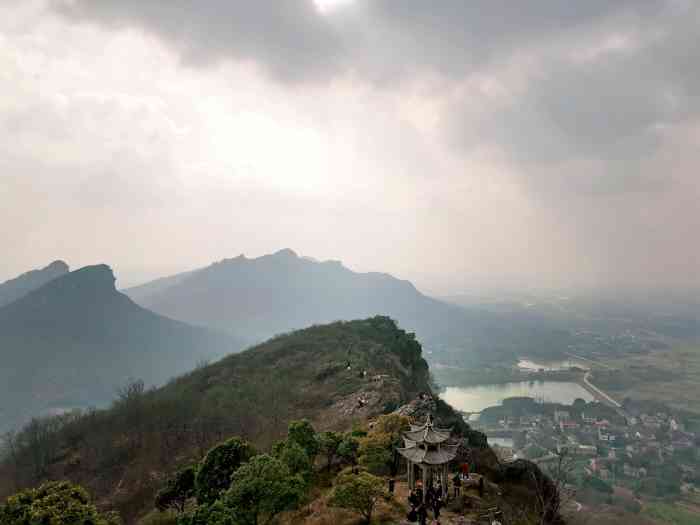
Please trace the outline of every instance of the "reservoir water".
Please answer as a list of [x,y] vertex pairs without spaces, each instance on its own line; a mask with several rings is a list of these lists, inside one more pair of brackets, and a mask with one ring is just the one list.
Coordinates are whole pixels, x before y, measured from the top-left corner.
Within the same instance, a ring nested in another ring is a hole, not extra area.
[[581,398],[588,402],[593,400],[593,396],[576,382],[566,382],[536,381],[530,382],[525,381],[500,384],[482,385],[467,387],[448,387],[441,393],[441,397],[448,403],[458,410],[469,412],[479,412],[485,408],[501,404],[504,399],[511,397],[530,397],[548,402],[556,402],[564,404],[572,404],[576,398]]

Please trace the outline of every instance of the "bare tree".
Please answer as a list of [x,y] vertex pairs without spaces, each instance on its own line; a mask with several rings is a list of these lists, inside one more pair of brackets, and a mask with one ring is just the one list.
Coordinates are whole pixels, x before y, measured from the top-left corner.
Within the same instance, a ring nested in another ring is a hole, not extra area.
[[575,502],[575,490],[572,485],[575,467],[575,458],[564,448],[561,452],[556,453],[556,458],[551,462],[544,464],[539,477],[535,471],[531,471],[540,517],[540,525],[547,525],[556,522],[568,505]]

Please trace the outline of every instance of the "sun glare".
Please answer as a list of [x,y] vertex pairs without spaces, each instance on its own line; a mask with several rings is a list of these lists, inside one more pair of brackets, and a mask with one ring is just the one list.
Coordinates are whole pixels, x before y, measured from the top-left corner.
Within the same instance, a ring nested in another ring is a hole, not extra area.
[[323,14],[328,13],[338,8],[351,3],[355,0],[313,0],[318,10]]

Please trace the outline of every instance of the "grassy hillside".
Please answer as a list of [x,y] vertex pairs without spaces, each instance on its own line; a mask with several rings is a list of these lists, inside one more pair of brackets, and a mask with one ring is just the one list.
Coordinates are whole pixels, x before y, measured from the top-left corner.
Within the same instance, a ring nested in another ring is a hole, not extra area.
[[7,495],[22,486],[32,486],[45,479],[69,479],[87,487],[102,504],[115,507],[129,520],[151,504],[154,492],[162,485],[164,477],[177,467],[200,457],[212,445],[231,435],[240,435],[264,450],[285,433],[288,421],[302,417],[310,418],[317,428],[350,429],[353,423],[390,410],[429,389],[428,367],[421,354],[421,346],[412,335],[400,330],[390,318],[376,317],[371,319],[317,326],[275,338],[259,346],[198,369],[156,390],[145,390],[137,383],[123,390],[111,409],[35,422],[13,439],[10,457],[0,472],[0,495]]

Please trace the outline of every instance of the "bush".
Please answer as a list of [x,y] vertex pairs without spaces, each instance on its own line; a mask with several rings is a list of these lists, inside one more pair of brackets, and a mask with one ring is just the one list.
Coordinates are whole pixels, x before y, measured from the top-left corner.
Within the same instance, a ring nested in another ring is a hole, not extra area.
[[304,419],[299,421],[290,421],[288,428],[288,441],[296,442],[298,444],[302,447],[312,462],[315,458],[319,451],[320,447],[314,428],[308,420]]
[[195,482],[196,472],[194,466],[189,466],[175,474],[168,482],[165,488],[158,492],[155,499],[155,505],[158,510],[163,511],[173,508],[179,512],[183,512],[186,501],[194,496],[195,490]]
[[260,523],[270,523],[274,517],[284,511],[295,508],[304,496],[306,484],[301,476],[292,474],[284,463],[278,459],[265,454],[253,458],[233,475],[231,488],[227,491],[223,499],[225,505],[236,517],[237,525],[256,525]]
[[240,438],[236,437],[228,440],[211,449],[207,454],[198,468],[195,480],[195,490],[198,503],[203,504],[211,504],[230,486],[232,474],[245,462],[249,460],[254,454],[254,449],[250,444]]
[[334,488],[329,502],[330,506],[343,508],[351,510],[361,515],[368,525],[371,521],[372,515],[377,502],[382,497],[388,496],[384,490],[384,483],[382,479],[367,472],[360,472],[356,474],[352,473],[345,473],[339,476],[337,484]]
[[121,521],[115,514],[101,515],[90,501],[89,495],[82,487],[66,482],[49,482],[36,489],[27,489],[7,499],[6,505],[0,507],[0,525],[118,525]]
[[312,466],[310,458],[302,447],[296,442],[287,440],[282,442],[275,446],[274,456],[284,464],[293,475],[300,474],[306,481],[310,478],[312,471]]

